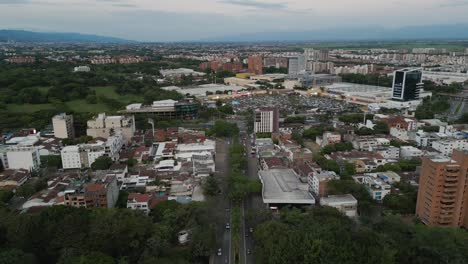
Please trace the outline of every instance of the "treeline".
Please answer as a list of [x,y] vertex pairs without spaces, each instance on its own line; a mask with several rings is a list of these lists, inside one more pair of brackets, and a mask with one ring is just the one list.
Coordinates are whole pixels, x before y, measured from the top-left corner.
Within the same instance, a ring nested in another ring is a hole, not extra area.
[[263,224],[255,231],[257,263],[279,264],[286,263],[314,263],[333,264],[337,263],[358,264],[374,263],[393,264],[460,263],[466,263],[468,259],[468,233],[463,230],[434,228],[429,228],[420,224],[408,224],[396,217],[386,217],[376,222],[365,225],[359,224],[342,215],[332,208],[312,209],[302,214],[299,210],[293,210],[282,213],[280,220],[272,220]]
[[392,77],[384,76],[377,74],[366,74],[368,75],[360,74],[356,74],[350,73],[352,74],[343,74],[339,76],[341,76],[343,81],[352,83],[361,84],[380,86],[388,87],[392,87],[393,83],[393,79]]
[[[66,264],[99,263],[103,264],[126,263],[207,263],[214,246],[214,232],[212,221],[215,216],[205,203],[192,203],[183,205],[173,201],[166,201],[157,205],[149,217],[140,212],[127,209],[90,209],[56,206],[48,208],[39,213],[29,214],[16,214],[0,209],[0,263],[62,263]],[[191,230],[190,241],[187,245],[179,246],[177,233],[182,230]]]

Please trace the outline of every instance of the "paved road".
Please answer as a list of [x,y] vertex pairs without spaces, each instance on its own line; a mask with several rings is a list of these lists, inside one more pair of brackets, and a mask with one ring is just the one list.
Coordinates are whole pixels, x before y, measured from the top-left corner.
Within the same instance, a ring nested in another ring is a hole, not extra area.
[[[220,186],[223,192],[220,197],[222,197],[217,207],[220,212],[217,221],[216,241],[217,245],[214,261],[215,264],[222,264],[231,263],[230,259],[231,251],[231,234],[230,229],[226,229],[225,224],[232,221],[230,219],[231,215],[230,204],[226,196],[227,191],[227,174],[229,166],[228,163],[228,152],[229,144],[227,140],[218,139],[216,143],[216,163],[217,177],[219,177]],[[221,249],[221,256],[218,256],[217,252],[220,247]]]

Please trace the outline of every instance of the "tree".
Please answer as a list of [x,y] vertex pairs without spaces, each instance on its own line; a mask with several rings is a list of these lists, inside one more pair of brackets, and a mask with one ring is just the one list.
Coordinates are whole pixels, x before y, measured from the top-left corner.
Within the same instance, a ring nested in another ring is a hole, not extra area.
[[211,176],[208,176],[204,185],[203,184],[204,193],[205,195],[210,196],[214,196],[218,194],[220,190],[216,179],[213,175],[209,175]]
[[94,170],[105,170],[109,169],[113,162],[111,158],[106,156],[100,156],[102,157],[98,157],[91,165],[91,168]]
[[41,166],[47,168],[60,168],[62,167],[62,163],[61,156],[59,155],[49,155],[47,156],[41,156]]

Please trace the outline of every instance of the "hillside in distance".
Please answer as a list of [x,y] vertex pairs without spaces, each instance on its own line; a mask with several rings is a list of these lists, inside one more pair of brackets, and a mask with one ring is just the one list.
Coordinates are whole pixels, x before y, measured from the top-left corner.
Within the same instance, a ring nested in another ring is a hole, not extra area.
[[74,33],[59,33],[37,32],[21,30],[0,30],[0,42],[14,41],[17,42],[30,42],[65,43],[130,43],[135,41],[128,40],[112,37],[86,34]]
[[282,41],[353,41],[376,40],[430,40],[451,39],[464,40],[468,39],[468,24],[456,24],[454,25],[440,25],[418,26],[412,26],[393,29],[388,29],[379,27],[351,28],[319,29],[318,30],[302,31],[270,32],[247,33],[243,34],[222,36],[217,38],[204,39],[203,41],[240,42]]

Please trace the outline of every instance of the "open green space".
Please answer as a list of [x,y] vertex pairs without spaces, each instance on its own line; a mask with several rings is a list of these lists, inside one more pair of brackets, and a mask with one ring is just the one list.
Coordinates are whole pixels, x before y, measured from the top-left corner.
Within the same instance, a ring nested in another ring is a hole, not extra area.
[[54,109],[54,106],[51,104],[8,104],[6,107],[7,111],[17,113],[31,113],[39,111],[44,110]]
[[[128,95],[122,96],[116,93],[114,86],[104,86],[100,87],[91,87],[96,93],[97,98],[104,97],[116,100],[125,104],[135,103],[139,102],[143,102],[143,96],[137,95]],[[80,100],[73,100],[64,103],[71,111],[78,112],[85,112],[96,113],[101,112],[110,111],[109,106],[98,100],[98,103],[94,104],[90,104],[86,102],[87,101],[82,99]],[[50,104],[7,104],[5,109],[9,112],[14,113],[31,113],[43,110],[50,110],[55,108],[54,105],[49,103]],[[46,93],[50,87],[37,87],[42,93]]]

